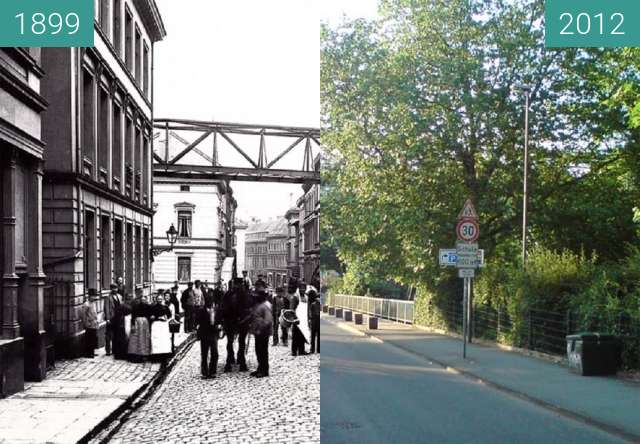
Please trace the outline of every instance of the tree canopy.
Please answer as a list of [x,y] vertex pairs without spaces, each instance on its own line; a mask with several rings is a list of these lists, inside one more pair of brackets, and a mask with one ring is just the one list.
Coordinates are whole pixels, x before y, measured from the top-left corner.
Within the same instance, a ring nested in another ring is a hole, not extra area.
[[532,244],[596,253],[600,260],[617,259],[624,253],[624,244],[637,241],[633,212],[640,183],[640,53],[638,49],[545,49],[544,44],[544,0],[382,0],[379,19],[347,21],[337,28],[322,27],[321,41],[322,142],[328,154],[323,177],[323,242],[336,248],[340,259],[349,268],[406,284],[435,284],[441,275],[437,262],[438,248],[453,247],[456,217],[466,198],[472,199],[480,216],[481,234],[479,241],[487,257],[517,261],[521,234],[524,118],[524,92],[517,87],[526,84],[530,89],[530,237]]

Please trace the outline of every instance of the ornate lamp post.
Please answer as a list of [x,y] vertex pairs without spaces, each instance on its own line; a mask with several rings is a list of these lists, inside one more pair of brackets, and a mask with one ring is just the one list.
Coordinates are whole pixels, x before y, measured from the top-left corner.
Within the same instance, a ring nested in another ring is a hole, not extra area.
[[174,244],[177,242],[178,232],[172,223],[170,227],[166,232],[166,237],[170,247],[160,247],[152,248],[152,256],[155,257],[164,252],[169,252],[173,250]]

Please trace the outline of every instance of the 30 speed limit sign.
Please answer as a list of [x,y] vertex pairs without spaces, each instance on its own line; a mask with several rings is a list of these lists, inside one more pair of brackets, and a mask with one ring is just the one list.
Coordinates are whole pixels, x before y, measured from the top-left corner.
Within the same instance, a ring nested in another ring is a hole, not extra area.
[[474,242],[478,239],[479,235],[479,226],[476,220],[467,218],[466,218],[459,221],[456,227],[457,238],[462,241],[469,242]]

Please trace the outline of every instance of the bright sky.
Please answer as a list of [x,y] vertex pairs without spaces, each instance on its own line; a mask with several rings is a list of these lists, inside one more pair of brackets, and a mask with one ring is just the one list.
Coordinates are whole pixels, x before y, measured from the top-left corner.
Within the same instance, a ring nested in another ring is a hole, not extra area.
[[[184,118],[245,123],[319,127],[319,26],[320,20],[338,24],[343,14],[350,17],[371,16],[375,14],[376,0],[181,0],[156,0],[168,33],[166,39],[155,46],[155,118]],[[303,193],[300,185],[244,182],[232,182],[238,205],[238,217],[247,220],[252,216],[265,219],[284,215],[291,203],[292,192],[294,201]],[[237,154],[220,145],[220,157],[223,165],[247,166]],[[233,139],[257,161],[258,140]],[[290,141],[271,141],[267,139],[268,160],[273,159]],[[299,145],[292,158],[277,165],[282,168],[301,166],[303,145]]]

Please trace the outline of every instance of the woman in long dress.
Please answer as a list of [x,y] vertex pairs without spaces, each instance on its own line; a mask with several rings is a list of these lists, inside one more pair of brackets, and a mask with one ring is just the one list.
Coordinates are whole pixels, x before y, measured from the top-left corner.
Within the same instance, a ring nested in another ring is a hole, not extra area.
[[151,308],[151,355],[166,355],[170,354],[172,350],[171,343],[171,336],[169,330],[168,322],[171,318],[171,311],[169,307],[164,304],[164,299],[163,295],[159,293],[156,297],[156,302]]
[[132,326],[128,346],[128,353],[132,361],[139,361],[143,360],[151,354],[151,346],[150,319],[152,315],[152,310],[145,295],[141,295],[138,302],[134,307],[132,311]]

